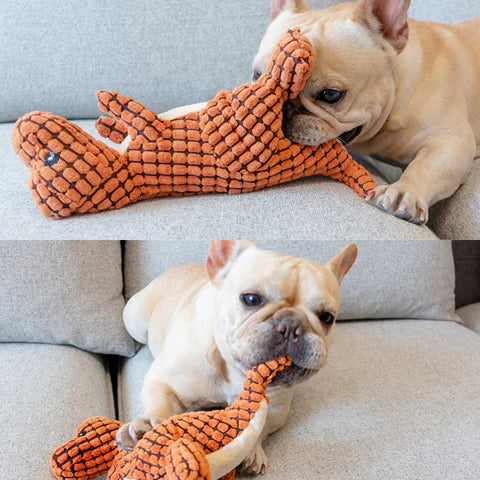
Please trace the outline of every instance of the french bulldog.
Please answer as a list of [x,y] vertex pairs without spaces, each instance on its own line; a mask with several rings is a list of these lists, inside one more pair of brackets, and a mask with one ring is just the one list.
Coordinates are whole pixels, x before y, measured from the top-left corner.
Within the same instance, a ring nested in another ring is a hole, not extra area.
[[279,375],[268,389],[270,403],[266,425],[260,441],[242,463],[244,473],[257,474],[265,471],[266,460],[261,441],[285,424],[292,400],[293,386],[309,378],[326,364],[340,304],[340,283],[355,261],[358,248],[353,244],[348,245],[334,258],[324,265],[307,260],[258,249],[251,241],[211,241],[206,263],[181,266],[167,271],[130,299],[124,310],[124,322],[129,333],[139,342],[148,344],[154,360],[145,377],[141,398],[145,416],[128,423],[117,433],[117,442],[123,449],[131,449],[147,430],[170,416],[194,409],[224,406],[232,402],[240,391],[247,371],[254,365],[288,354],[292,359],[292,365]]
[[480,154],[480,19],[452,25],[416,21],[407,17],[411,0],[360,0],[322,9],[310,9],[305,0],[272,0],[271,21],[254,62],[254,77],[264,72],[273,49],[287,28],[298,26],[314,46],[316,53],[315,67],[306,87],[295,103],[285,110],[285,132],[292,141],[314,145],[339,137],[353,153],[378,157],[404,169],[401,179],[391,185],[379,186],[367,197],[368,201],[383,210],[414,223],[427,223],[429,206],[452,195],[464,181],[471,169],[474,158]]

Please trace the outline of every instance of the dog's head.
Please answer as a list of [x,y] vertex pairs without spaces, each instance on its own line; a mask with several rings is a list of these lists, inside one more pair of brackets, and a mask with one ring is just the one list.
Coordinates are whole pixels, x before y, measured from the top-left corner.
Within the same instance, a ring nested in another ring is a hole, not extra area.
[[270,57],[278,41],[287,29],[298,26],[314,47],[316,60],[309,80],[300,96],[285,109],[285,133],[293,142],[311,145],[318,145],[338,137],[346,144],[367,141],[381,129],[391,111],[396,92],[395,67],[399,53],[405,48],[408,37],[407,11],[411,0],[360,0],[356,3],[343,3],[330,8],[311,10],[304,0],[272,0],[272,19],[254,62],[254,78],[265,72]]
[[246,372],[253,366],[288,354],[294,363],[278,376],[273,383],[290,385],[317,372],[326,362],[340,303],[339,284],[356,259],[357,249],[355,245],[348,245],[333,259],[323,265],[304,259],[258,249],[251,241],[212,241],[206,267],[215,293],[215,339],[220,352],[226,361],[242,372]]

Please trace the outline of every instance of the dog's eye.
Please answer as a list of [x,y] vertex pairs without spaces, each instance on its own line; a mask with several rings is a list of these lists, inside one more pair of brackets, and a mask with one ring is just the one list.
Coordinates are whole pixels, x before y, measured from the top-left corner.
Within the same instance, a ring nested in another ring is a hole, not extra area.
[[246,306],[250,307],[261,306],[265,304],[264,300],[260,295],[252,293],[241,294],[241,300]]
[[336,90],[332,89],[325,89],[319,93],[317,97],[317,101],[322,102],[324,102],[330,104],[334,104],[340,102],[344,97],[346,92]]
[[318,317],[321,322],[326,325],[330,325],[332,324],[334,320],[334,316],[329,312],[323,312],[318,314]]
[[254,68],[252,76],[252,80],[255,82],[256,81],[260,78],[261,74],[261,72],[259,70],[255,69]]

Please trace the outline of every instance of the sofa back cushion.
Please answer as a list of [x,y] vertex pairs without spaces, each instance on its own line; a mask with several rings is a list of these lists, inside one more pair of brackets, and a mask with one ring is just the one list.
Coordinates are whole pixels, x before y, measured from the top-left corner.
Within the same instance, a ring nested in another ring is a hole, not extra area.
[[[149,0],[135,2],[55,0],[34,1],[2,0],[2,22],[0,32],[0,70],[2,77],[0,84],[0,122],[12,121],[28,111],[45,110],[71,118],[96,118],[98,114],[94,92],[99,89],[114,90],[136,98],[158,112],[181,105],[208,100],[220,90],[233,87],[250,80],[252,61],[269,20],[270,2],[266,0]],[[449,22],[480,16],[480,3],[466,0],[413,0],[411,14],[416,18]],[[311,7],[321,7],[340,2],[324,0],[310,0]]]
[[[455,273],[451,242],[445,241],[402,241],[394,242],[372,241],[358,241],[359,252],[357,261],[342,283],[342,305],[339,318],[343,320],[360,319],[386,319],[399,318],[461,321],[455,313]],[[208,242],[179,242],[126,242],[125,249],[124,271],[125,279],[125,295],[127,299],[163,272],[176,265],[204,261],[208,250]],[[338,241],[260,241],[256,244],[263,248],[324,263],[337,254],[346,243]]]
[[92,352],[130,356],[135,353],[135,344],[124,328],[122,318],[124,302],[123,293],[121,242],[97,242],[45,241],[37,242],[5,241],[0,243],[0,342],[28,342],[72,345]]

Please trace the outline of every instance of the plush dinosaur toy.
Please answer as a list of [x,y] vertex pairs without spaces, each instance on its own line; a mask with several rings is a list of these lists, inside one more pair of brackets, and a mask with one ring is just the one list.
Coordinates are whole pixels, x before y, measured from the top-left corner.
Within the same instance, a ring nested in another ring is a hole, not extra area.
[[313,46],[296,28],[285,33],[274,53],[267,72],[254,83],[245,84],[232,91],[221,91],[203,110],[166,122],[142,104],[115,92],[97,92],[100,109],[109,115],[98,120],[96,126],[100,134],[119,144],[129,135],[131,140],[125,152],[121,153],[90,136],[79,127],[61,117],[49,113],[35,112],[26,115],[17,121],[13,134],[14,149],[31,171],[29,184],[33,198],[45,216],[55,218],[67,217],[73,214],[119,208],[142,199],[167,196],[182,196],[214,192],[233,193],[249,192],[311,175],[325,175],[345,183],[363,197],[377,185],[363,167],[356,163],[336,139],[316,148],[293,143],[285,137],[282,128],[284,103],[297,97],[310,75],[314,60]]
[[175,416],[156,426],[143,437],[131,451],[122,450],[116,445],[115,436],[122,423],[101,417],[93,417],[80,425],[74,438],[56,449],[51,456],[52,472],[58,480],[70,479],[85,480],[93,479],[108,472],[107,480],[155,480],[159,479],[180,480],[234,480],[235,469],[250,452],[260,436],[266,421],[268,406],[266,391],[268,385],[278,373],[291,364],[291,358],[282,357],[276,360],[254,367],[248,374],[237,400],[224,410],[205,412],[190,412]]

